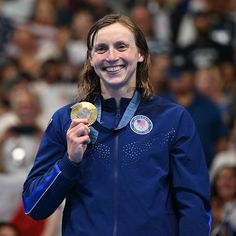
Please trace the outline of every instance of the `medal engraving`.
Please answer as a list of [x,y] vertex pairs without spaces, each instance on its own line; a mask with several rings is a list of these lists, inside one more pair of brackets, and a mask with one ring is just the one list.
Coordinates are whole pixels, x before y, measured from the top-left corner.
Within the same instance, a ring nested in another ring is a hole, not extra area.
[[75,119],[78,118],[82,119],[87,118],[89,122],[88,126],[93,124],[96,121],[97,117],[97,112],[96,108],[92,103],[86,102],[81,102],[77,104],[76,104],[72,107],[71,114],[71,119]]

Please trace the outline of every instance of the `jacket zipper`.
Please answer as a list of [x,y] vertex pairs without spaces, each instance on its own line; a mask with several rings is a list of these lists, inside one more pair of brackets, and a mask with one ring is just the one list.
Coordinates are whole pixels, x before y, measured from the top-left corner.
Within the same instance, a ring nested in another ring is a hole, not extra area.
[[[118,156],[119,158],[118,152],[119,138],[117,134],[115,137],[115,148],[113,164],[114,173],[113,178],[114,176],[113,199],[113,236],[117,236],[117,232],[118,216],[118,179],[119,175],[118,170],[118,162],[119,164]],[[117,123],[119,122],[120,118],[120,111],[121,110],[117,109],[116,118]]]

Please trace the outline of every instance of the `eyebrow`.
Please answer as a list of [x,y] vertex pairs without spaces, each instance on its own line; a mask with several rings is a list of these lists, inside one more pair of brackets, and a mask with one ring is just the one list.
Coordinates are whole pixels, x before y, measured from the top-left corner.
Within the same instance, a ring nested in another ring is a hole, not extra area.
[[107,46],[107,44],[105,43],[97,43],[99,44],[95,44],[94,47],[95,48]]
[[120,40],[118,41],[114,42],[117,44],[127,44],[128,46],[129,43],[122,40]]
[[130,43],[123,41],[118,41],[114,43],[116,44],[114,45],[118,45],[123,44],[127,46],[130,46]]
[[[119,40],[114,42],[115,46],[117,44],[124,44],[128,46],[131,44],[123,40]],[[106,43],[101,42],[101,43],[94,44],[94,47],[100,46],[104,46],[108,44]]]

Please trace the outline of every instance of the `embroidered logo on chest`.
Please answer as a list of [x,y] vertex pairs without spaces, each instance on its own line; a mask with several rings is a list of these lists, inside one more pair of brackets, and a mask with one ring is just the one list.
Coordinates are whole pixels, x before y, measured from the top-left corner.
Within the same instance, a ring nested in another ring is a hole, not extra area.
[[133,117],[130,122],[130,127],[132,130],[134,132],[141,135],[148,134],[152,129],[153,128],[153,124],[151,120],[147,117],[143,115],[137,115]]

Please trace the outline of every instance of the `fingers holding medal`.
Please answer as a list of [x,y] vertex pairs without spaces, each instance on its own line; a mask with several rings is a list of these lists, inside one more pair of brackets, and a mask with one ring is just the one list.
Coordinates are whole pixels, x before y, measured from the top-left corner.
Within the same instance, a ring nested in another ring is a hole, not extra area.
[[71,114],[71,120],[79,118],[80,119],[88,119],[88,126],[92,125],[96,120],[97,118],[97,110],[95,106],[91,103],[87,102],[81,102],[76,104],[72,107]]
[[70,160],[76,163],[78,163],[83,159],[83,155],[87,147],[87,144],[90,143],[90,138],[89,136],[90,130],[88,126],[92,125],[95,122],[97,118],[97,112],[96,107],[92,104],[88,102],[83,102],[75,104],[72,108],[71,113],[71,117],[72,121],[70,126],[67,132],[67,136],[68,154]]
[[87,148],[87,146],[90,142],[90,138],[89,135],[90,131],[87,125],[88,120],[86,119],[75,119],[73,120],[72,120],[71,124],[68,130],[67,131],[67,136],[66,134],[67,140],[67,153],[70,160],[75,163],[79,163],[83,158],[84,153]]

